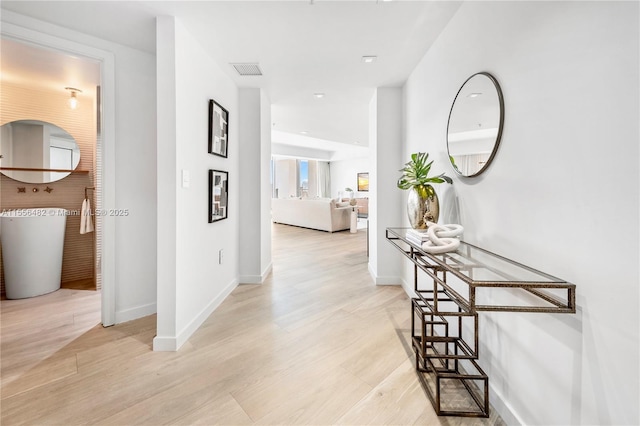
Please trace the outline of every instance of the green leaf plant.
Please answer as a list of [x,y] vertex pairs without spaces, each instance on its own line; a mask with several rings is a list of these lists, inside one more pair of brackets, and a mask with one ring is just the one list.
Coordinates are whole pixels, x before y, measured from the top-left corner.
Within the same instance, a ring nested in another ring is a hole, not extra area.
[[452,179],[443,173],[437,176],[429,177],[429,174],[433,161],[428,162],[429,154],[419,152],[411,154],[411,160],[405,164],[401,170],[402,174],[397,183],[398,188],[405,190],[413,188],[417,191],[421,198],[433,197],[434,193],[434,188],[429,184],[436,183],[441,183],[445,182],[452,184]]

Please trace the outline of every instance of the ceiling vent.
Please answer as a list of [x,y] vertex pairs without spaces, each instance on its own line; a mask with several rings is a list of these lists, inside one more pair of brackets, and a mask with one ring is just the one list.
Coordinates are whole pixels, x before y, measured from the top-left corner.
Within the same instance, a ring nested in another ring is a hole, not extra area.
[[263,75],[257,63],[232,63],[231,65],[235,68],[239,75],[244,76],[259,76]]

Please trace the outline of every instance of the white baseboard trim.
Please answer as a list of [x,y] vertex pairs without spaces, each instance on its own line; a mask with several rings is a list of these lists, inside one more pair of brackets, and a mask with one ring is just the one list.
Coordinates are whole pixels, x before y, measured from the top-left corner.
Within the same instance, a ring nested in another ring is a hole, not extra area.
[[153,351],[161,351],[165,352],[170,351],[178,351],[176,338],[172,337],[166,337],[156,336],[153,340]]
[[239,277],[240,285],[247,284],[263,284],[266,279],[271,272],[273,267],[273,263],[269,263],[269,264],[262,273],[261,275],[245,275]]
[[525,424],[519,416],[515,412],[507,401],[505,401],[501,394],[495,390],[493,386],[491,386],[491,380],[489,380],[490,401],[492,408],[496,410],[507,425],[523,425]]
[[390,276],[381,277],[377,275],[377,272],[371,263],[368,263],[368,270],[373,280],[376,285],[400,285],[402,281],[400,277]]
[[270,262],[265,269],[262,274],[262,281],[263,283],[270,274],[271,274],[273,268],[273,264],[274,263]]
[[258,284],[262,284],[262,277],[259,275],[243,275],[239,277],[239,285],[247,285]]
[[197,315],[175,337],[171,336],[156,336],[153,340],[153,351],[177,351],[204,322],[238,285],[238,280],[235,279],[225,287],[221,293],[217,296]]
[[393,285],[400,286],[401,284],[401,279],[398,277],[389,276],[387,277],[377,277],[375,280],[375,284],[378,285]]
[[366,265],[368,266],[368,270],[370,274],[370,275],[374,281],[375,282],[377,274],[377,272],[372,264],[370,262]]
[[413,286],[413,284],[409,285],[411,284],[407,283],[403,278],[402,283],[402,287],[409,298],[416,298],[417,296],[414,291]]
[[120,311],[115,311],[115,324],[123,323],[154,314],[157,312],[157,303],[152,303],[150,304],[144,305],[133,308],[127,309]]

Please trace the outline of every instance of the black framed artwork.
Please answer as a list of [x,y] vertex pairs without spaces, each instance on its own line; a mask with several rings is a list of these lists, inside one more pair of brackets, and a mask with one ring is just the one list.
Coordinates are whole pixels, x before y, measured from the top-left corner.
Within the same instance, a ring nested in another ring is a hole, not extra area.
[[209,209],[208,222],[211,223],[228,218],[228,172],[216,170],[209,170]]
[[357,176],[357,185],[358,191],[369,191],[369,174],[368,172],[364,172],[362,173],[358,173]]
[[213,100],[209,100],[209,118],[208,153],[220,156],[227,158],[228,149],[228,132],[229,112],[219,104]]

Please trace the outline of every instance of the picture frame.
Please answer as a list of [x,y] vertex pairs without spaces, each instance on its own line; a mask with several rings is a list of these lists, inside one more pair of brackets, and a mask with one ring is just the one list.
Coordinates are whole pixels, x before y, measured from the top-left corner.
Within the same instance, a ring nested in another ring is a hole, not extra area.
[[211,223],[219,221],[228,218],[228,172],[224,171],[209,169],[209,203],[208,222]]
[[228,135],[229,113],[226,109],[216,102],[214,99],[209,100],[208,139],[208,153],[226,158],[228,155]]
[[361,192],[362,191],[366,192],[369,191],[369,173],[367,172],[363,172],[361,173],[357,173],[357,191]]

